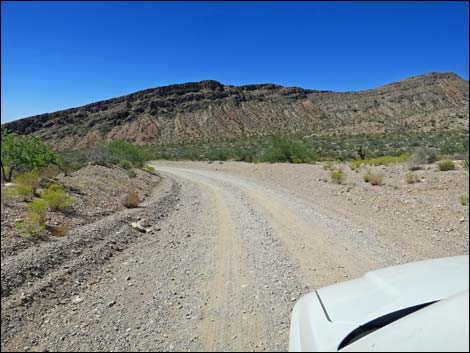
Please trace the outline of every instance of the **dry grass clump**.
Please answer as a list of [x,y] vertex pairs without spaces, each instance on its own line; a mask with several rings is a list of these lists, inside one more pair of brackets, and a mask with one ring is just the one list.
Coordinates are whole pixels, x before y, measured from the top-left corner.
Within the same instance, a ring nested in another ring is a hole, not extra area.
[[364,181],[371,184],[371,185],[378,186],[383,185],[384,174],[374,174],[370,172],[367,172],[364,176]]
[[69,231],[69,225],[66,223],[63,224],[55,226],[51,229],[51,232],[52,236],[57,237],[62,237],[67,235]]
[[137,208],[140,202],[140,198],[138,194],[135,190],[132,190],[128,192],[124,199],[123,204],[126,208]]

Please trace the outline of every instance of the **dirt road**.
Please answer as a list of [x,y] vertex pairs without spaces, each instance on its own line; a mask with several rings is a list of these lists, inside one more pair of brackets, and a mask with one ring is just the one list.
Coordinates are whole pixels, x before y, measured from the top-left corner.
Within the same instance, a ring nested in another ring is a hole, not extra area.
[[[155,166],[164,179],[162,192],[178,192],[176,205],[153,215],[151,231],[107,262],[105,268],[86,283],[78,294],[24,320],[21,329],[2,341],[2,349],[51,350],[99,350],[252,351],[278,351],[287,349],[290,310],[299,297],[315,288],[356,277],[372,269],[422,258],[468,253],[468,237],[451,249],[431,241],[422,247],[422,236],[411,239],[405,234],[397,234],[399,220],[389,220],[398,224],[395,230],[366,217],[356,218],[359,211],[329,204],[307,192],[303,194],[253,174],[245,166],[243,173],[236,173],[225,167],[205,164],[157,162]],[[294,173],[290,182],[296,183]]]

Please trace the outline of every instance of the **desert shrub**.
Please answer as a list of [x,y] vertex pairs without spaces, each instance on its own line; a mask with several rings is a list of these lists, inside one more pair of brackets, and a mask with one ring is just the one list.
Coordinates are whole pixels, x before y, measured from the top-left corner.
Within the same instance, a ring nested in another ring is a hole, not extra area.
[[27,205],[28,209],[28,211],[37,215],[38,215],[43,222],[47,213],[49,207],[48,202],[42,199],[37,199]]
[[133,167],[132,163],[127,160],[120,160],[118,164],[118,166],[126,170],[130,170],[132,167],[133,169]]
[[294,159],[301,163],[309,162],[315,159],[314,154],[310,147],[305,144],[302,140],[296,140],[291,138],[275,137],[267,148],[263,148],[260,154],[260,161],[272,163],[281,162],[293,163]]
[[4,205],[8,205],[11,201],[17,194],[14,188],[8,187],[6,187],[1,189],[1,204]]
[[29,189],[32,194],[36,194],[37,188],[39,187],[40,183],[40,179],[37,172],[25,172],[15,177],[15,182],[16,182],[18,186],[24,186],[23,190]]
[[256,149],[254,149],[250,147],[238,146],[239,147],[235,148],[234,155],[234,160],[239,161],[248,162],[246,163],[251,163],[255,161],[257,152]]
[[340,167],[339,169],[335,169],[331,170],[330,175],[331,181],[334,183],[339,184],[343,184],[344,182],[346,177],[342,169]]
[[436,149],[427,147],[418,147],[413,153],[408,160],[407,163],[410,170],[416,170],[420,169],[420,165],[428,164],[433,163],[437,161],[438,157]]
[[371,184],[371,185],[375,185],[378,186],[383,185],[384,174],[374,174],[369,171],[364,176],[364,181]]
[[141,147],[125,141],[120,140],[116,140],[107,145],[106,147],[110,152],[119,157],[119,160],[126,160],[130,162],[133,166],[138,167],[142,167],[147,160],[151,159],[151,155],[148,151]]
[[92,148],[79,150],[73,150],[63,151],[61,154],[63,168],[65,172],[69,172],[80,169],[90,163],[95,163],[103,166],[110,167],[114,165],[117,165],[124,169],[129,169],[133,167],[142,167],[146,161],[152,159],[153,155],[145,148],[121,140],[117,140],[108,144],[104,143]]
[[123,205],[127,208],[137,208],[140,202],[140,198],[137,192],[133,190],[128,192],[123,201]]
[[136,172],[132,169],[128,170],[127,169],[126,173],[129,178],[135,178],[137,176]]
[[333,170],[333,162],[329,161],[328,161],[324,163],[323,168],[325,170]]
[[108,149],[106,144],[101,144],[95,147],[87,149],[75,150],[68,150],[61,152],[61,156],[63,163],[62,169],[63,167],[64,172],[69,173],[77,170],[82,168],[91,163],[103,166],[109,167],[113,165],[117,165],[121,159]]
[[455,164],[453,161],[447,160],[443,160],[445,161],[438,162],[438,168],[440,171],[444,171],[455,170],[456,168]]
[[18,184],[16,185],[15,186],[15,192],[19,199],[20,199],[23,201],[27,201],[32,199],[34,195],[34,193],[32,187],[29,185],[22,184]]
[[52,227],[51,232],[52,236],[58,237],[62,237],[67,235],[69,231],[69,225],[66,223]]
[[46,191],[41,194],[41,198],[47,201],[50,209],[54,211],[59,211],[64,212],[69,210],[73,203],[75,199],[67,194],[64,189],[62,185],[55,184],[51,184]]
[[46,201],[41,199],[39,199],[28,204],[28,211],[25,217],[25,219],[16,223],[16,227],[22,237],[27,239],[41,235],[45,229],[45,219],[48,209],[48,205]]
[[212,141],[201,139],[191,142],[156,145],[151,147],[153,159],[183,160],[187,159],[196,160],[208,160],[207,155],[211,150],[224,149],[228,152],[228,159],[249,162],[269,161],[276,162],[289,162],[289,158],[282,151],[286,146],[281,146],[283,141],[289,145],[295,144],[300,145],[307,154],[307,157],[291,155],[290,160],[301,159],[305,162],[320,161],[351,160],[360,159],[357,148],[359,144],[367,154],[363,157],[372,159],[387,156],[396,157],[416,152],[417,147],[425,147],[441,154],[453,155],[457,154],[464,155],[468,144],[468,130],[463,130],[422,132],[418,133],[405,131],[390,133],[354,135],[338,135],[314,134],[307,136],[264,136],[250,137],[246,136],[230,139],[220,139],[216,141]]
[[408,184],[412,184],[415,183],[419,181],[418,176],[414,173],[413,173],[410,172],[406,174],[406,181]]
[[462,197],[461,195],[459,199],[461,204],[461,205],[465,206],[469,205],[469,197],[464,195],[462,195]]
[[216,149],[210,151],[206,154],[206,158],[210,161],[225,161],[229,158],[229,154],[228,150],[224,149]]
[[34,237],[39,236],[43,233],[45,229],[44,221],[39,215],[34,213],[28,212],[24,220],[20,221],[15,224],[16,228],[20,234],[20,236],[26,239],[29,239]]

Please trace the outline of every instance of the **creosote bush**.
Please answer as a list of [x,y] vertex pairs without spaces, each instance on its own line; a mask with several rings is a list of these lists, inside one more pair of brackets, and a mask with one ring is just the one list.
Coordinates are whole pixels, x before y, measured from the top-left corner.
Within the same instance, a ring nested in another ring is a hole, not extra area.
[[28,211],[25,217],[25,219],[16,223],[16,227],[20,234],[23,238],[28,239],[39,236],[44,232],[45,228],[45,219],[48,209],[48,205],[46,201],[41,199],[39,199],[28,204]]
[[418,182],[419,182],[418,176],[414,173],[410,172],[406,174],[406,181],[408,184],[412,184]]
[[46,191],[41,194],[41,198],[47,201],[51,210],[65,212],[69,210],[73,203],[75,199],[67,194],[64,189],[62,185],[55,184],[51,184]]
[[339,184],[343,184],[345,180],[346,177],[342,169],[340,168],[336,169],[331,170],[330,175],[331,181],[334,183]]
[[438,162],[438,167],[440,171],[444,171],[455,170],[456,168],[455,164],[453,161],[449,160],[443,160],[445,161]]
[[24,201],[31,200],[35,194],[39,186],[40,180],[38,174],[35,172],[25,172],[15,177],[15,181],[16,185],[15,187],[17,196]]
[[25,185],[30,186],[33,192],[33,194],[35,194],[40,184],[40,180],[39,176],[37,172],[25,172],[15,177],[15,181],[16,183]]
[[28,185],[21,184],[17,184],[15,187],[15,193],[18,197],[20,199],[23,201],[27,201],[32,199],[34,195],[34,193],[32,187]]

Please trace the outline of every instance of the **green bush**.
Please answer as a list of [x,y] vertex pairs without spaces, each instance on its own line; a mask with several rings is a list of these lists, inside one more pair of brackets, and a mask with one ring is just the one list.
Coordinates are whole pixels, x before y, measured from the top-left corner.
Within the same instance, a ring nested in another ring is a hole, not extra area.
[[406,181],[408,184],[412,184],[415,183],[419,181],[418,176],[414,173],[413,173],[410,172],[406,174]]
[[117,166],[127,170],[133,167],[142,167],[146,161],[154,159],[154,155],[145,148],[120,140],[109,143],[103,143],[95,147],[87,149],[62,151],[61,155],[64,172],[71,172],[79,169],[90,163],[95,163],[106,167]]
[[293,163],[294,159],[298,163],[302,163],[309,162],[315,159],[313,151],[301,140],[295,140],[290,138],[276,137],[273,140],[271,145],[263,149],[260,156],[260,161],[272,163],[279,162],[286,163]]
[[453,161],[447,160],[443,160],[445,161],[438,162],[438,167],[440,171],[444,171],[455,170],[456,168],[455,164]]
[[25,186],[30,188],[32,194],[36,194],[37,188],[39,187],[40,183],[40,179],[37,172],[25,172],[15,177],[15,182],[19,185]]
[[16,223],[16,228],[19,232],[21,237],[28,239],[39,236],[44,232],[45,228],[44,221],[41,216],[35,213],[30,212],[26,215],[25,219]]
[[[359,159],[357,146],[361,144],[369,160],[386,156],[393,157],[405,156],[391,162],[402,163],[407,156],[417,152],[417,148],[426,148],[430,154],[430,158],[435,158],[436,154],[459,155],[465,156],[468,151],[468,130],[463,130],[423,132],[399,132],[376,134],[346,135],[327,135],[313,134],[306,137],[290,136],[274,136],[242,137],[231,139],[209,141],[201,139],[196,142],[190,142],[152,146],[152,153],[153,159],[183,160],[209,160],[208,155],[212,156],[211,151],[221,149],[226,151],[227,158],[239,161],[252,162],[264,161],[269,162],[292,162],[301,160],[308,163],[315,161],[349,161]],[[295,155],[290,151],[293,144],[300,146],[300,152]],[[375,163],[390,162],[386,157],[384,161],[376,161]],[[357,166],[352,164],[352,170]],[[307,153],[305,157],[300,154]],[[363,163],[359,162],[359,166]]]
[[120,140],[116,140],[107,145],[107,149],[114,154],[120,158],[120,160],[126,160],[130,162],[133,166],[138,167],[142,167],[147,160],[151,159],[151,155],[148,151],[141,147],[125,141]]
[[465,206],[469,205],[469,197],[464,195],[460,196],[459,200],[460,198],[460,201],[461,205]]
[[122,160],[118,162],[119,167],[120,167],[126,170],[128,170],[132,168],[133,168],[133,167],[132,163],[127,160]]
[[40,235],[44,232],[45,228],[45,218],[47,214],[48,208],[48,204],[45,200],[39,199],[28,204],[28,211],[26,215],[24,220],[16,223],[16,227],[22,237],[28,239]]
[[75,199],[67,194],[64,190],[64,186],[56,184],[51,184],[48,189],[41,194],[41,198],[47,201],[51,210],[64,212],[70,209]]
[[343,184],[344,182],[346,177],[342,169],[340,167],[339,169],[335,169],[331,170],[330,175],[331,181],[334,183],[339,184]]
[[45,221],[44,220],[46,215],[49,207],[48,202],[42,199],[37,199],[27,205],[29,211],[39,216],[41,220]]
[[225,161],[229,158],[229,154],[227,150],[223,149],[217,149],[210,151],[206,154],[206,158],[210,161]]
[[29,185],[21,184],[17,184],[15,187],[15,191],[17,196],[23,201],[27,201],[32,199],[34,196],[34,192],[31,186]]

